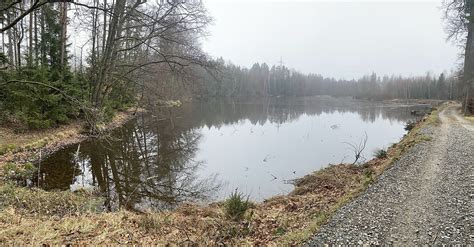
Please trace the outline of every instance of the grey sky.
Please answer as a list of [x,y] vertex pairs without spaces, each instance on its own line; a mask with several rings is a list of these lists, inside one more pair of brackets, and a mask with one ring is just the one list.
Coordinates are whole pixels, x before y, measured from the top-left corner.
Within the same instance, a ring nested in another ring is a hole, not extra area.
[[249,67],[255,62],[266,62],[271,65],[276,64],[282,56],[285,65],[305,73],[319,73],[325,76],[350,79],[359,77],[373,71],[379,74],[423,75],[428,71],[438,73],[456,68],[459,62],[459,49],[451,43],[446,41],[442,19],[441,1],[360,1],[274,1],[264,0],[242,1],[220,0],[203,0],[215,22],[209,29],[210,35],[203,43],[204,50],[215,57],[222,57],[236,64]]

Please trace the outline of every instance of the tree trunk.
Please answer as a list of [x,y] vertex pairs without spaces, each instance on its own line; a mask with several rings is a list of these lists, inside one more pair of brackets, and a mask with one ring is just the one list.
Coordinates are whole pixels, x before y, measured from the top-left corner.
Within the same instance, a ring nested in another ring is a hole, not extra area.
[[[28,54],[28,66],[31,67],[33,63],[32,64],[33,56],[33,20],[34,12],[33,12],[29,14],[29,28],[28,33],[29,31],[28,39],[29,37]],[[31,2],[31,5],[33,5],[33,2]]]
[[[98,82],[97,81],[97,55],[98,53],[96,45],[97,31],[97,20],[98,16],[97,11],[98,10],[94,9],[92,15],[92,39],[91,60],[91,67],[95,69],[91,69],[90,86],[90,102],[94,102],[95,93]],[[96,7],[97,1],[94,1],[94,7]]]
[[467,112],[473,113],[473,108],[472,104],[474,92],[473,93],[474,67],[474,20],[471,18],[474,18],[474,10],[472,0],[467,2],[472,6],[468,6],[469,14],[470,14],[469,19],[467,26],[468,35],[467,35],[465,51],[464,72],[463,77],[465,85],[465,99],[463,103],[464,105],[464,113],[469,113]]
[[39,49],[38,32],[38,20],[37,22],[38,16],[38,11],[34,11],[34,45],[35,43],[34,50],[34,62],[35,66],[38,66],[39,64],[38,58],[39,56]]
[[[8,54],[9,60],[11,64],[11,65],[15,66],[16,60],[14,56],[13,41],[13,31],[12,29],[8,29],[7,33],[8,39]],[[11,18],[11,13],[9,12],[7,12],[7,23],[9,23]]]
[[103,19],[103,30],[102,45],[102,49],[104,49],[106,42],[107,25],[107,0],[104,0],[104,4]]
[[61,35],[60,54],[60,58],[61,70],[62,78],[65,68],[66,64],[66,56],[67,30],[67,4],[66,2],[62,2],[61,4],[60,2],[60,15]]
[[18,63],[17,61],[18,71],[21,71],[21,46],[24,36],[24,22],[22,19],[20,22],[20,28],[18,36],[17,45],[17,55]]
[[109,74],[115,65],[115,61],[117,53],[118,42],[116,38],[121,31],[123,23],[123,17],[125,10],[126,0],[117,0],[114,9],[113,14],[109,21],[109,25],[106,43],[106,45],[103,49],[104,51],[99,67],[99,75],[97,79],[97,85],[94,94],[95,94],[93,103],[96,108],[101,109],[103,101],[105,92],[102,91],[104,87],[110,78],[109,79]]

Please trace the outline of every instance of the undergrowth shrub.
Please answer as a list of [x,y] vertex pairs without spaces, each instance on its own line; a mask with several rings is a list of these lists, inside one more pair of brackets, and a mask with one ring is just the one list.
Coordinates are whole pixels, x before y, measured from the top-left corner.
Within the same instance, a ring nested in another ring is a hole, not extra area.
[[383,149],[379,149],[374,152],[374,156],[379,159],[383,159],[387,158],[387,151]]
[[408,122],[407,122],[404,129],[407,131],[411,131],[416,125],[416,121],[410,121]]
[[242,193],[237,190],[234,191],[236,192],[231,193],[230,197],[224,202],[226,216],[235,221],[241,220],[251,204],[249,201],[249,196],[245,197]]
[[70,98],[73,98],[80,102],[84,101],[88,94],[87,83],[69,71],[64,72],[62,79],[58,71],[49,68],[39,67],[26,67],[22,69],[22,74],[15,71],[0,71],[0,81],[8,82],[0,85],[0,109],[4,115],[0,120],[6,121],[12,120],[23,128],[28,129],[44,129],[67,123],[73,118],[77,118],[80,114],[80,109],[78,104],[72,102]]

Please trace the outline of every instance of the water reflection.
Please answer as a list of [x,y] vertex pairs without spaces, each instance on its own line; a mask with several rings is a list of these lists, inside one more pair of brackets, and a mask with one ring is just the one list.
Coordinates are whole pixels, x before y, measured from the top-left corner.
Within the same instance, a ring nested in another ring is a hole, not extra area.
[[106,206],[109,210],[113,210],[120,206],[136,209],[151,208],[163,208],[170,207],[185,200],[205,200],[210,198],[219,185],[213,176],[204,179],[196,177],[196,172],[200,168],[201,162],[193,160],[201,135],[194,129],[181,130],[171,129],[167,126],[156,125],[146,121],[151,119],[144,115],[113,132],[111,136],[101,140],[95,140],[83,143],[66,149],[55,154],[42,163],[39,185],[47,190],[55,189],[68,190],[76,190],[82,188],[97,187],[106,199]]
[[144,114],[114,132],[106,139],[89,141],[58,152],[42,162],[38,184],[45,189],[75,190],[90,187],[99,189],[106,199],[106,207],[111,211],[121,206],[137,209],[171,207],[182,201],[208,201],[214,198],[222,198],[237,186],[257,200],[281,193],[287,193],[292,187],[283,181],[304,175],[328,163],[336,163],[343,160],[348,150],[343,141],[357,140],[359,132],[368,131],[370,147],[382,147],[402,136],[404,123],[414,118],[410,113],[413,107],[352,101],[347,99],[299,99],[275,99],[239,102],[231,101],[212,101],[186,104],[179,108],[169,109],[153,109],[150,114]]
[[356,101],[345,98],[340,99],[330,98],[284,98],[278,99],[274,98],[270,98],[265,100],[254,100],[237,102],[232,100],[213,100],[196,104],[186,104],[179,108],[173,109],[171,114],[162,112],[167,117],[174,116],[180,118],[186,118],[185,122],[187,122],[189,127],[201,127],[204,125],[209,128],[235,124],[242,120],[247,119],[253,124],[264,125],[267,121],[277,125],[296,120],[302,115],[318,116],[324,113],[328,114],[337,113],[357,113],[364,122],[374,122],[378,118],[401,121],[408,121],[414,118],[410,113],[413,109],[427,109],[427,106],[420,105],[416,106],[410,105],[373,103],[362,101]]

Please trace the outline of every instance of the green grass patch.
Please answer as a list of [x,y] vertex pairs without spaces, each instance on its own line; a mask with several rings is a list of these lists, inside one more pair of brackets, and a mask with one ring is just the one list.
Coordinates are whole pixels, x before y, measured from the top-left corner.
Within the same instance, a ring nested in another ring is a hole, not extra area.
[[0,155],[3,155],[9,152],[13,152],[17,150],[19,148],[14,144],[2,144],[4,145],[0,145]]
[[387,158],[387,151],[383,149],[379,149],[374,152],[374,156],[379,159],[383,159]]
[[31,163],[22,164],[22,165],[17,164],[13,163],[8,163],[3,166],[4,174],[5,178],[6,178],[10,180],[24,180],[30,178],[37,172],[37,168]]
[[231,220],[237,221],[241,220],[251,205],[249,201],[249,196],[244,196],[243,193],[242,193],[237,190],[235,190],[230,196],[229,198],[225,200],[224,205],[225,212],[228,218],[233,219]]

